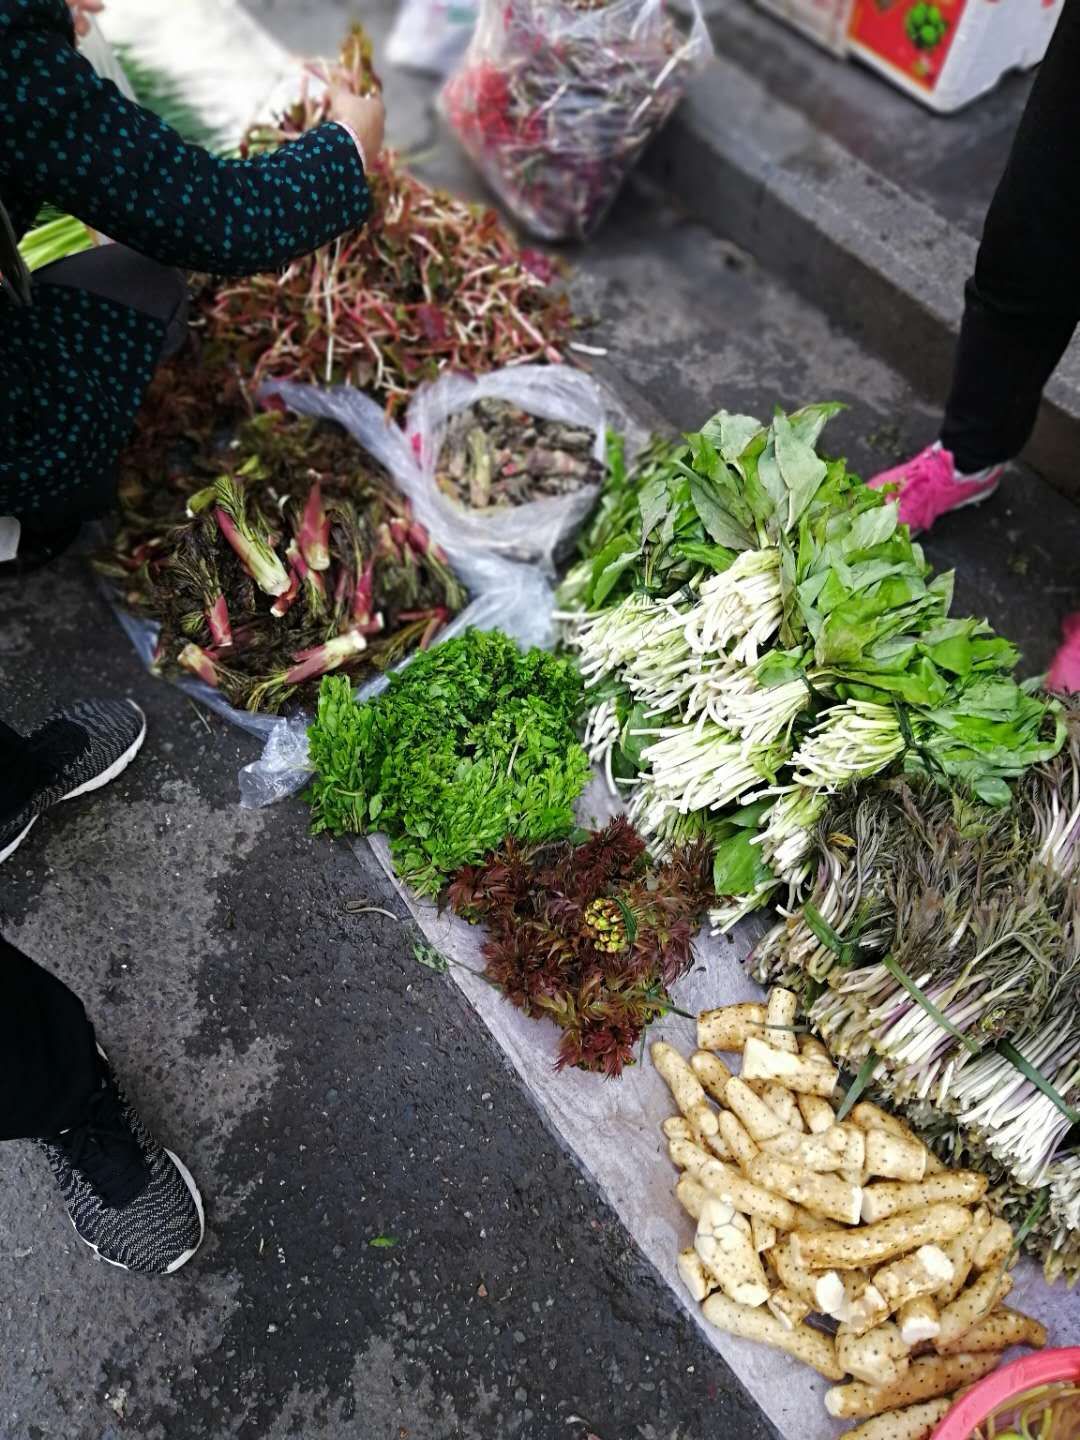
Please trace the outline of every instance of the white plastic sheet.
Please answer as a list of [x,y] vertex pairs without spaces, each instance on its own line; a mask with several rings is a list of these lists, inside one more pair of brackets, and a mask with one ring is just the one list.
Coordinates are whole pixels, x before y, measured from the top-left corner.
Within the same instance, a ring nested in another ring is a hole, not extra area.
[[[369,843],[429,942],[452,962],[448,977],[463,991],[515,1067],[551,1129],[577,1155],[640,1248],[785,1440],[833,1440],[851,1427],[829,1419],[822,1400],[829,1383],[789,1357],[750,1342],[734,1339],[708,1326],[682,1286],[676,1270],[676,1255],[693,1240],[693,1225],[674,1198],[675,1176],[659,1126],[675,1108],[666,1086],[648,1060],[613,1083],[577,1070],[555,1073],[553,1066],[559,1032],[551,1025],[526,1018],[485,981],[469,972],[482,969],[483,931],[412,896],[394,876],[387,845],[378,835]],[[729,942],[703,933],[697,941],[697,966],[674,990],[678,1007],[688,1012],[761,997],[763,991],[747,978],[742,963],[763,926],[757,919],[740,927]],[[1038,1316],[1048,1327],[1052,1346],[1080,1345],[1080,1298],[1060,1285],[1048,1288],[1036,1266],[1025,1260],[1016,1269],[1017,1282],[1009,1304]],[[693,1022],[674,1016],[650,1030],[650,1039],[664,1038],[688,1055],[695,1049]],[[605,786],[594,781],[579,808],[583,823],[597,824],[612,813]]]

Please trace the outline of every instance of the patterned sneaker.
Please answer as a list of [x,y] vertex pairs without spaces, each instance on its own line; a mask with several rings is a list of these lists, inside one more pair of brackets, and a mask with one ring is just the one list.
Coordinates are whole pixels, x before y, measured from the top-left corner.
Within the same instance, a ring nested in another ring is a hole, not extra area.
[[1047,689],[1053,693],[1064,694],[1080,692],[1080,614],[1075,613],[1066,617],[1062,625],[1063,641],[1056,654],[1047,677]]
[[76,1233],[101,1259],[120,1268],[158,1274],[174,1273],[190,1260],[201,1244],[205,1233],[204,1206],[192,1176],[182,1162],[154,1140],[119,1087],[103,1051],[98,1047],[100,1082],[88,1105],[84,1122],[39,1145],[47,1155]]
[[962,476],[957,471],[952,453],[938,442],[925,449],[908,462],[878,475],[868,482],[871,488],[896,487],[900,522],[909,526],[913,535],[930,528],[941,516],[954,510],[978,504],[991,496],[997,488],[1005,467],[998,464],[970,476]]
[[42,769],[49,777],[9,822],[0,821],[0,863],[11,857],[40,816],[51,806],[101,788],[119,775],[139,752],[146,736],[145,714],[131,701],[83,701],[49,719],[29,736],[27,741]]

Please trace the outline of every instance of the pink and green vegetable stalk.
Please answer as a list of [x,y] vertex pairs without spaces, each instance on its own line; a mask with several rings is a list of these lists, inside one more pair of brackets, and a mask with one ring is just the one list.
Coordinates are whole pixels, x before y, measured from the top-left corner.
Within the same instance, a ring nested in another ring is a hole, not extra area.
[[186,645],[178,655],[178,663],[212,688],[218,688],[221,683],[216,662],[217,656],[214,652],[208,651],[192,642]]
[[302,580],[299,572],[295,566],[291,566],[289,573],[289,586],[287,590],[276,598],[271,608],[271,616],[279,619],[285,616],[299,595]]
[[375,560],[371,559],[360,574],[355,588],[353,602],[353,620],[359,626],[364,626],[371,618],[371,613],[374,600],[374,570]]
[[283,677],[283,684],[296,685],[336,670],[367,648],[367,639],[359,628],[350,628],[349,630],[322,645],[298,652],[293,658],[296,663],[286,671]]
[[299,547],[305,561],[312,571],[322,572],[330,568],[330,520],[324,507],[321,484],[316,480],[309,493],[298,534]]
[[224,649],[233,647],[234,640],[226,597],[222,592],[205,611],[207,624],[215,647]]
[[324,613],[327,595],[326,582],[323,574],[311,568],[301,552],[298,542],[294,538],[286,551],[286,558],[294,574],[298,575],[308,592],[309,609],[318,614]]
[[240,559],[249,574],[263,592],[274,597],[286,594],[290,588],[290,578],[280,558],[275,554],[268,530],[248,520],[245,494],[241,486],[229,476],[221,476],[215,484],[216,507],[215,517],[224,537]]

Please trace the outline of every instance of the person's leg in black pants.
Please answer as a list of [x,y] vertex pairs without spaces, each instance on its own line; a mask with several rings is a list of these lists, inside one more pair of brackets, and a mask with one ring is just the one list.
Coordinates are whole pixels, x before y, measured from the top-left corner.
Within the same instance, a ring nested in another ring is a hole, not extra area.
[[[120,1267],[169,1274],[187,1262],[200,1247],[205,1227],[201,1196],[186,1166],[152,1138],[121,1091],[106,1059],[100,1054],[82,1003],[66,986],[0,937],[0,1141],[35,1139],[42,1144],[78,1235],[101,1257]],[[121,773],[140,750],[146,731],[145,716],[132,702],[80,701],[47,719],[26,738],[0,722],[0,864],[14,853],[41,814],[60,801],[93,792]]]
[[44,779],[33,751],[26,739],[0,721],[0,830],[6,820],[17,815],[38,786]]
[[43,1147],[77,1233],[98,1255],[119,1267],[166,1275],[182,1267],[199,1249],[205,1229],[202,1201],[194,1181],[184,1164],[154,1141],[119,1088],[109,1064],[101,1054],[81,1002],[66,986],[0,937],[0,1141],[34,1140]]
[[79,1124],[99,1083],[94,1034],[81,1002],[66,986],[0,937],[0,1141],[28,1138],[48,1138]]
[[961,474],[969,474],[1014,458],[1023,449],[1034,427],[1042,392],[1069,343],[1080,315],[1080,0],[1065,0],[1055,35],[1037,76],[1005,170],[987,216],[974,277],[970,280],[952,387],[941,438]]

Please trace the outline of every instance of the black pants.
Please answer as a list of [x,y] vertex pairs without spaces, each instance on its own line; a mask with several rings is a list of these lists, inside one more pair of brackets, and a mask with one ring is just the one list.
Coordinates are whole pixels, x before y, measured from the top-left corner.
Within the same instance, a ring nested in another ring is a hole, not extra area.
[[7,820],[13,818],[36,788],[45,778],[40,774],[31,749],[24,738],[0,721],[0,827]]
[[[94,1033],[80,1001],[67,987],[0,937],[0,1140],[47,1136],[78,1122],[96,1083]],[[35,786],[37,776],[32,755],[23,738],[0,722],[0,824],[18,811]]]
[[0,1141],[51,1136],[80,1122],[97,1082],[94,1033],[80,1001],[66,986],[0,937]]
[[1044,388],[1067,347],[1080,318],[1080,0],[1065,0],[1055,35],[1037,76],[1002,178],[987,216],[974,276],[969,282],[952,388],[941,437],[962,471],[971,472],[1017,456],[1031,435]]

